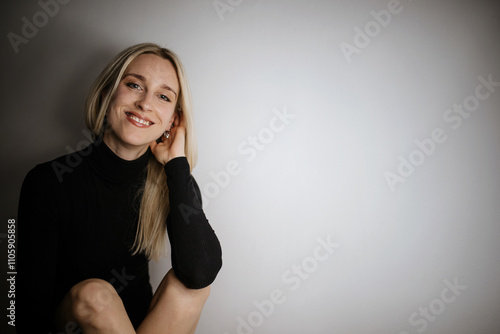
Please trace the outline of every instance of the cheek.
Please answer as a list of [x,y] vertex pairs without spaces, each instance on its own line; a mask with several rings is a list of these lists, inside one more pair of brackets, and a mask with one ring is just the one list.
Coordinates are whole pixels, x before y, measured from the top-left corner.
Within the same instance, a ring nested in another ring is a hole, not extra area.
[[124,91],[119,87],[112,97],[109,104],[107,112],[108,118],[111,117],[119,117],[119,114],[118,116],[114,115],[117,114],[122,106],[128,104],[127,102],[131,99],[130,98],[128,92]]
[[129,94],[130,93],[123,89],[123,87],[119,86],[114,94],[111,99],[110,104],[111,105],[117,105],[122,103],[128,100],[129,98],[128,96]]
[[164,124],[166,126],[170,125],[171,121],[172,122],[174,114],[174,108],[168,108],[168,109],[161,111],[159,115],[160,118],[163,125]]

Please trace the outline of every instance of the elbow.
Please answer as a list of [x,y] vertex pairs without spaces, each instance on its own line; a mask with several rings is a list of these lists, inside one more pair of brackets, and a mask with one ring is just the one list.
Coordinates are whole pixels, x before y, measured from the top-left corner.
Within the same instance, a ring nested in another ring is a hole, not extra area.
[[188,269],[184,268],[184,270],[181,268],[174,269],[175,272],[180,281],[188,288],[193,289],[202,289],[207,287],[212,284],[215,280],[222,266],[222,257],[217,258],[204,265],[199,264]]
[[198,247],[194,248],[192,252],[183,252],[184,256],[179,256],[176,254],[183,254],[180,252],[172,252],[172,266],[177,277],[187,288],[194,289],[202,289],[207,287],[214,282],[222,266],[222,249],[218,240],[215,236],[210,242],[201,243]]

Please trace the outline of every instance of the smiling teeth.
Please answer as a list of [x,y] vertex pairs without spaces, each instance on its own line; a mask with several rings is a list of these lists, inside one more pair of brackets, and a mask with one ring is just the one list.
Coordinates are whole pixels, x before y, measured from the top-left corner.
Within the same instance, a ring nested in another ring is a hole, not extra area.
[[139,123],[143,124],[144,125],[151,125],[152,123],[148,121],[141,119],[133,115],[130,115],[129,113],[128,117]]

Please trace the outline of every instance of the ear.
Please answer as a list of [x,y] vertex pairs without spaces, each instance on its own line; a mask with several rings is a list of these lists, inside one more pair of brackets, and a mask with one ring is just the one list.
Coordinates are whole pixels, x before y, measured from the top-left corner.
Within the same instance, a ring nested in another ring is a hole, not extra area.
[[171,117],[168,122],[168,126],[165,130],[165,131],[169,131],[172,127],[174,123],[175,117],[175,111]]
[[174,112],[171,117],[170,121],[170,125],[172,125],[175,119],[176,115],[180,115],[182,112],[182,108],[178,105],[177,105]]

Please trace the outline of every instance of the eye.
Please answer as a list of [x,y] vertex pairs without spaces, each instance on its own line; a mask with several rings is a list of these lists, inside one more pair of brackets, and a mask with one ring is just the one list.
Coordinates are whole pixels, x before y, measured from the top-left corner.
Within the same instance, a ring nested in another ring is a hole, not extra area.
[[163,94],[161,94],[159,95],[160,99],[161,99],[168,102],[172,101],[168,98],[169,97]]
[[126,86],[133,89],[141,89],[141,86],[138,84],[131,82],[130,83],[126,83]]

